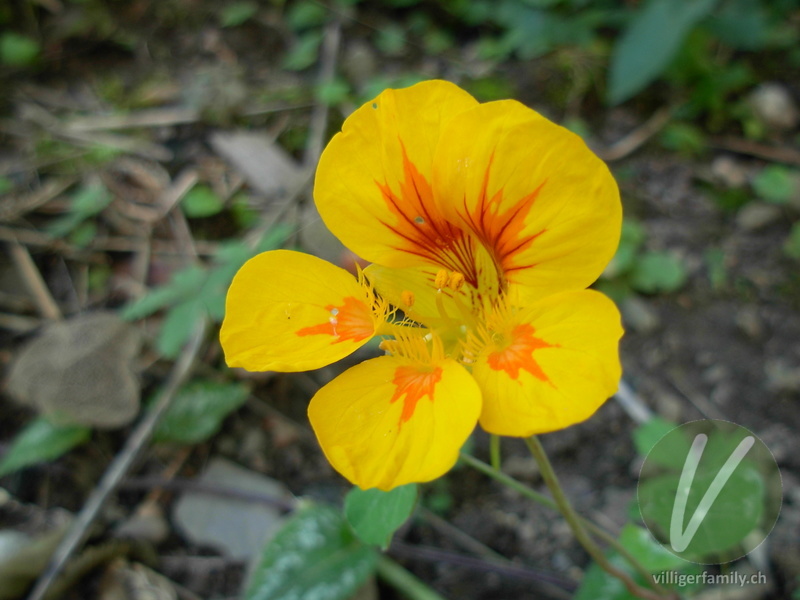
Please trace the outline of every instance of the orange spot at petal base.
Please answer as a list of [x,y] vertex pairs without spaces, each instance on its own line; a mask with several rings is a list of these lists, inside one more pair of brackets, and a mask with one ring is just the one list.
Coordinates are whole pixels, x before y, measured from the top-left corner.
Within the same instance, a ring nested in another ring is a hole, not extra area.
[[375,328],[370,309],[365,303],[353,297],[346,297],[342,306],[327,305],[326,309],[330,314],[329,321],[298,330],[296,334],[302,337],[312,335],[329,335],[333,337],[332,344],[348,340],[358,342],[374,336]]
[[432,403],[436,384],[442,379],[442,367],[437,367],[430,371],[420,371],[419,367],[407,366],[397,367],[392,383],[397,387],[389,403],[395,402],[405,395],[400,423],[407,422],[413,415],[418,401],[427,396]]
[[534,336],[535,329],[528,323],[516,326],[511,333],[511,342],[504,348],[489,354],[487,360],[489,366],[496,371],[504,370],[511,379],[517,380],[522,369],[541,381],[550,383],[549,379],[535,359],[534,352],[539,349],[557,347],[557,345],[550,344]]

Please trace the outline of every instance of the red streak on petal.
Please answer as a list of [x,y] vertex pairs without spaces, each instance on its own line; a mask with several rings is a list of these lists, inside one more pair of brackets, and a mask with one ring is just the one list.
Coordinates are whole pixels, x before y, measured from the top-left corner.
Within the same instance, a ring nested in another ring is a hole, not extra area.
[[526,232],[526,220],[546,180],[541,182],[534,190],[500,212],[499,207],[503,202],[504,189],[500,188],[493,196],[489,197],[488,191],[490,174],[494,157],[492,153],[485,172],[478,202],[472,211],[468,210],[466,197],[463,203],[466,220],[480,240],[490,251],[501,273],[511,280],[509,273],[536,266],[520,262],[519,254],[528,249],[541,234],[545,233],[545,229],[535,232]]
[[374,182],[381,192],[388,208],[397,217],[395,223],[382,223],[398,237],[397,250],[421,257],[450,271],[459,272],[464,275],[466,282],[476,287],[478,282],[478,275],[476,271],[475,246],[476,240],[455,224],[446,220],[436,212],[431,185],[410,160],[401,141],[404,175],[398,194],[394,193],[388,183]]
[[430,372],[420,371],[418,367],[408,366],[397,367],[392,383],[397,387],[389,403],[393,403],[405,395],[401,417],[400,424],[406,422],[413,416],[418,401],[427,396],[432,403],[434,399],[435,385],[441,380],[442,372],[441,367],[437,367]]
[[489,354],[487,360],[489,367],[496,371],[504,370],[511,379],[517,380],[522,369],[541,381],[551,383],[549,379],[533,356],[535,350],[546,348],[553,348],[558,347],[533,336],[535,329],[529,324],[521,324],[514,328],[511,335],[512,341],[506,348]]
[[373,336],[375,331],[374,325],[369,307],[363,302],[353,297],[346,297],[342,306],[327,305],[326,310],[330,312],[331,316],[328,321],[296,331],[296,335],[303,337],[311,335],[329,335],[334,337],[331,343],[337,343],[347,340],[358,342]]

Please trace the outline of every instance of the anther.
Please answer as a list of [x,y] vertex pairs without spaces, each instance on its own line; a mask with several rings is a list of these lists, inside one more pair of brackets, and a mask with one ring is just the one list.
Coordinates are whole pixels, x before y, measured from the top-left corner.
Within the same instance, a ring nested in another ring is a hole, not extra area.
[[442,289],[447,285],[449,277],[447,271],[441,268],[436,275],[435,279],[434,284],[437,289]]
[[414,293],[408,290],[401,291],[401,299],[405,307],[408,308],[412,307],[415,301]]
[[452,272],[449,277],[448,283],[447,284],[450,289],[454,291],[458,291],[464,284],[465,278],[463,274],[459,272]]

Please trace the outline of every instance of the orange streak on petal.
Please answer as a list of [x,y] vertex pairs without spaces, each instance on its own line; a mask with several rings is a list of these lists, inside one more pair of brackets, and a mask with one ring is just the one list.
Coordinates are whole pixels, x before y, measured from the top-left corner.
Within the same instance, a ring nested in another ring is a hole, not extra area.
[[365,303],[353,297],[346,297],[342,306],[327,305],[326,309],[331,315],[328,321],[296,331],[296,335],[303,337],[311,335],[329,335],[334,338],[331,343],[337,343],[347,340],[358,342],[373,336],[375,329],[370,309]]
[[397,387],[389,403],[393,403],[405,395],[400,423],[407,422],[413,415],[418,401],[427,396],[433,403],[435,387],[442,377],[442,367],[437,367],[431,371],[420,371],[418,367],[408,366],[397,367],[392,383]]
[[521,369],[526,371],[541,381],[551,383],[548,377],[534,358],[534,351],[545,348],[553,348],[558,347],[533,336],[535,329],[528,323],[516,326],[511,333],[512,340],[508,346],[503,349],[490,353],[487,358],[488,365],[495,371],[504,370],[511,379],[518,380]]
[[502,186],[491,198],[488,194],[489,180],[494,154],[492,154],[485,172],[477,204],[471,212],[467,207],[465,199],[464,207],[468,221],[483,244],[488,248],[500,270],[508,278],[510,272],[532,267],[533,264],[520,263],[518,255],[531,246],[535,239],[546,231],[544,229],[534,233],[525,233],[526,220],[546,180],[542,182],[532,191],[518,200],[504,211],[499,213],[499,207],[503,201],[503,190]]
[[401,146],[403,153],[403,177],[398,194],[394,193],[388,183],[374,182],[380,190],[389,210],[397,217],[395,223],[383,223],[402,241],[397,250],[424,258],[449,270],[462,273],[468,283],[476,287],[478,278],[475,266],[475,253],[474,240],[456,225],[446,220],[434,210],[433,192],[430,183],[409,158],[401,141]]

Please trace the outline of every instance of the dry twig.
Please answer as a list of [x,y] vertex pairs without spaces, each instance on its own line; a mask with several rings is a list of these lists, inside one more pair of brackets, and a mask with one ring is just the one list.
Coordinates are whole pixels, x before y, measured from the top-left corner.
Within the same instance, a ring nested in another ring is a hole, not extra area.
[[619,160],[629,155],[639,148],[663,128],[669,121],[672,115],[673,109],[669,107],[663,107],[657,111],[643,124],[624,137],[607,148],[597,150],[597,154],[605,161],[612,161]]
[[193,364],[199,353],[206,330],[206,323],[200,320],[192,337],[173,367],[167,380],[157,400],[131,434],[122,450],[115,458],[90,496],[67,534],[63,539],[54,553],[48,566],[29,595],[27,600],[42,600],[49,590],[71,556],[86,538],[90,527],[97,517],[102,507],[131,468],[152,434],[156,425],[168,407],[181,385],[186,381],[192,370]]
[[41,315],[47,319],[57,321],[63,318],[60,308],[52,296],[40,272],[26,247],[13,241],[9,246],[12,258]]

